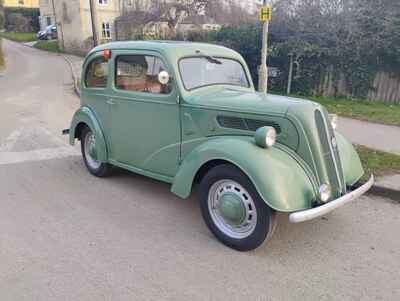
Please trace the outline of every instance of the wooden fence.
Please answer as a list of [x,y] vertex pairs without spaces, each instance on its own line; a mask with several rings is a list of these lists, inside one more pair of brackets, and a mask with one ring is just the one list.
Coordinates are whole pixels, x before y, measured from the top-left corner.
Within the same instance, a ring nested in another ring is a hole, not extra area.
[[[367,100],[382,102],[390,104],[400,104],[400,75],[393,75],[383,71],[379,71],[375,76],[373,83],[373,88],[368,91],[367,96]],[[338,97],[342,96],[347,97],[352,97],[351,93],[348,91],[346,82],[344,76],[342,75],[339,80],[335,82],[333,79],[332,72],[328,71],[325,77],[321,82],[320,86],[316,92],[316,94],[321,95],[327,97]]]

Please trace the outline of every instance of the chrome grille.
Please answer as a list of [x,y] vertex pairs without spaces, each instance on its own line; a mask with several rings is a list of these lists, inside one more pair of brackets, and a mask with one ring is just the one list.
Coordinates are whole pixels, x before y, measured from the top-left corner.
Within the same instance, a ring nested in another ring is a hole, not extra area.
[[319,137],[323,152],[324,156],[324,161],[326,165],[327,174],[334,193],[336,196],[340,196],[346,192],[346,186],[344,183],[344,179],[342,167],[338,150],[336,145],[332,143],[333,139],[336,139],[332,127],[330,123],[328,114],[319,110],[315,110],[315,121],[317,126]]

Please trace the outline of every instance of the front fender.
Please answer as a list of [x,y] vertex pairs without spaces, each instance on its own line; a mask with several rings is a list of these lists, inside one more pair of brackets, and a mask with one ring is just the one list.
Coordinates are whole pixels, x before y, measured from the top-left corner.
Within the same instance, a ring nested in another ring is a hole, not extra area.
[[184,160],[174,180],[171,191],[181,197],[186,198],[190,195],[195,176],[201,167],[208,162],[215,160],[223,160],[231,163],[239,168],[247,175],[254,185],[260,195],[269,206],[277,211],[288,212],[311,208],[312,204],[316,197],[311,181],[302,167],[298,164],[296,160],[283,150],[276,147],[265,149],[257,146],[252,137],[217,137],[209,140],[203,143],[191,152]]
[[103,162],[107,162],[108,157],[107,154],[107,148],[105,138],[103,132],[97,119],[95,115],[92,110],[87,107],[83,106],[74,114],[70,127],[69,136],[70,145],[74,145],[77,135],[79,127],[83,124],[87,125],[94,133],[96,138],[96,147],[97,157],[99,161]]
[[363,176],[364,172],[361,161],[357,152],[352,144],[347,140],[339,133],[335,131],[335,136],[337,141],[338,149],[342,165],[346,185],[351,186],[353,185]]

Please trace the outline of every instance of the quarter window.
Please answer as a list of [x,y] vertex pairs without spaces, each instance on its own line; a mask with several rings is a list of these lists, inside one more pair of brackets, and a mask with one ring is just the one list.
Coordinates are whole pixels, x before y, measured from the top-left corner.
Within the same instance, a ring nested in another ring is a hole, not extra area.
[[86,70],[87,70],[85,76],[85,86],[88,88],[104,88],[107,86],[108,70],[108,63],[103,57],[99,57],[90,62],[90,63]]
[[124,90],[157,94],[169,94],[171,91],[171,84],[163,85],[158,81],[158,76],[161,71],[167,71],[161,59],[154,56],[134,55],[123,55],[117,57],[116,64],[116,87],[121,90]]
[[101,5],[107,5],[108,4],[108,0],[98,0],[98,3]]
[[106,39],[110,39],[111,37],[111,33],[110,26],[109,22],[103,22],[102,25],[102,37]]

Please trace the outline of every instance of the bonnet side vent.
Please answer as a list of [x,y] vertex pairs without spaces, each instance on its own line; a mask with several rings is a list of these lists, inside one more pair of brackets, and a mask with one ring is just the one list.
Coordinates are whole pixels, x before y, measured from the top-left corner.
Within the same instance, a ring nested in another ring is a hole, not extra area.
[[251,131],[256,131],[257,129],[261,127],[268,126],[274,127],[278,135],[281,131],[281,127],[276,122],[265,120],[246,119],[238,117],[224,116],[218,116],[217,119],[219,126],[226,128],[237,129]]

